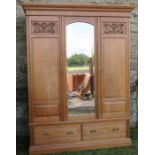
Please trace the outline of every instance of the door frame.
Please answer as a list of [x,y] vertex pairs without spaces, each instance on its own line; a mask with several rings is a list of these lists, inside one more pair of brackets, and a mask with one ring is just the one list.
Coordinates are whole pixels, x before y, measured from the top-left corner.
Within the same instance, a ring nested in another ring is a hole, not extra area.
[[62,118],[64,121],[68,121],[68,115],[67,96],[67,82],[66,61],[66,26],[73,23],[77,22],[81,22],[90,24],[94,26],[94,40],[95,66],[95,112],[95,118],[93,115],[93,118],[88,115],[89,116],[79,116],[74,119],[75,120],[84,120],[93,119],[97,119],[101,118],[101,107],[100,96],[99,77],[100,77],[99,72],[99,67],[100,59],[99,61],[100,55],[100,35],[99,35],[101,31],[100,28],[100,17],[91,17],[81,16],[77,17],[73,16],[62,16],[62,48],[61,46],[62,52],[62,62],[61,60],[62,67],[61,65],[62,69],[62,91],[62,113],[63,113]]

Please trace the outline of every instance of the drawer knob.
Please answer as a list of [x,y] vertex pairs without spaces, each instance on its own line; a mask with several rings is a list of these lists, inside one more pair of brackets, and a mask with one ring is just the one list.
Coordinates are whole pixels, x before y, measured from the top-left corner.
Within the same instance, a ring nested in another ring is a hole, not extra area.
[[97,130],[94,129],[90,130],[90,133],[96,133],[96,131]]
[[66,134],[68,135],[72,135],[75,134],[71,131],[67,131]]
[[113,128],[112,131],[113,132],[119,131],[119,128]]

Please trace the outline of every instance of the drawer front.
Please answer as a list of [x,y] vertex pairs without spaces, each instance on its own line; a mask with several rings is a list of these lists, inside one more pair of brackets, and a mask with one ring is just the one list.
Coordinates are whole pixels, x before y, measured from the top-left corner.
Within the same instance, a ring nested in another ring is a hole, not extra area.
[[34,141],[34,145],[39,145],[56,144],[77,142],[81,140],[81,134],[80,125],[78,124],[72,124],[70,125],[61,125],[45,126],[39,126],[34,128],[33,133]]
[[126,137],[126,122],[124,121],[120,121],[118,122],[107,122],[91,123],[87,123],[83,125],[83,139],[86,140],[92,140],[103,139],[101,140],[107,139],[124,138]]

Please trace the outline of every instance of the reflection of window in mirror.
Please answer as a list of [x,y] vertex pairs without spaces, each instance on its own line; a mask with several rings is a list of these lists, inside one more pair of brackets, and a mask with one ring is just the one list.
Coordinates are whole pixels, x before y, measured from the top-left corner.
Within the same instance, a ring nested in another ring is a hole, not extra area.
[[73,23],[66,26],[66,41],[67,39],[66,46],[67,66],[66,71],[67,69],[67,97],[68,111],[69,117],[72,116],[95,115],[95,99],[94,72],[94,26],[90,24],[82,22],[75,22],[77,23]]

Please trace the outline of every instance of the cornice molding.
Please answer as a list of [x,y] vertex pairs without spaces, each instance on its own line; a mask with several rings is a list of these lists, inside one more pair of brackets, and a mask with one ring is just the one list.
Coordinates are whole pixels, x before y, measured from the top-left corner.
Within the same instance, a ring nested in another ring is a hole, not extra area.
[[94,4],[43,4],[39,3],[41,4],[27,3],[21,3],[21,4],[23,7],[25,11],[30,10],[35,10],[42,11],[40,10],[55,11],[88,11],[105,12],[130,12],[136,7],[133,5],[110,5]]

